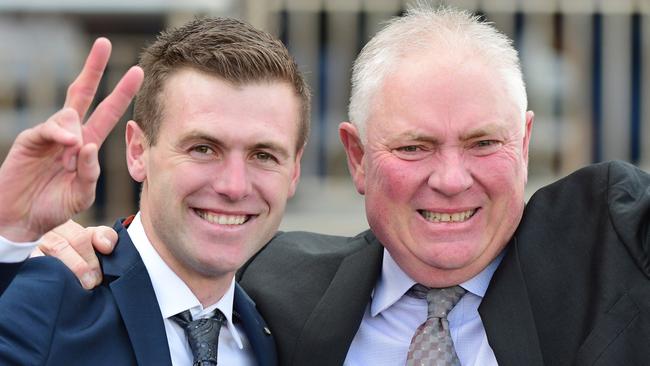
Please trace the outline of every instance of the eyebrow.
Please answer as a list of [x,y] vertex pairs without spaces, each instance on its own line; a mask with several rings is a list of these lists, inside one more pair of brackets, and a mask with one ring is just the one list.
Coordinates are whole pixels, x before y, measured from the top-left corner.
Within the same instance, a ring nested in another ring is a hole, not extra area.
[[[491,123],[489,124],[470,131],[460,136],[460,140],[463,141],[474,139],[490,135],[501,134],[508,129],[496,123]],[[410,141],[421,142],[425,142],[437,144],[441,141],[435,136],[431,136],[413,131],[408,131],[394,136],[390,141],[397,141],[405,139]]]
[[288,159],[290,155],[288,151],[284,148],[277,144],[272,142],[261,142],[254,145],[253,144],[253,149],[257,149],[270,150],[281,156],[284,159]]
[[477,129],[469,131],[469,132],[460,136],[462,140],[469,140],[489,135],[501,134],[507,129],[503,126],[501,126],[495,123],[493,123],[486,126],[481,127]]
[[433,137],[425,135],[416,132],[410,131],[408,131],[403,133],[395,135],[391,140],[394,141],[404,140],[405,139],[410,141],[414,141],[431,142],[436,143],[437,139]]
[[[187,134],[180,139],[180,143],[183,144],[187,143],[193,140],[199,140],[208,142],[214,145],[220,146],[224,146],[228,145],[218,138],[214,136],[198,131],[192,131]],[[248,149],[258,149],[269,150],[279,155],[283,158],[286,159],[290,157],[289,151],[278,144],[274,142],[270,141],[262,141],[246,147]]]

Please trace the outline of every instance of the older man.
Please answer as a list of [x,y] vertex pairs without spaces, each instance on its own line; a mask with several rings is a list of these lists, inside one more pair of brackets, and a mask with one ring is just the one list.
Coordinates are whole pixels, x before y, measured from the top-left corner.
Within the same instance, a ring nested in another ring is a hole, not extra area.
[[617,163],[591,166],[539,192],[528,204],[524,219],[524,191],[533,114],[526,111],[526,95],[516,53],[506,36],[467,13],[446,9],[415,8],[389,24],[366,45],[355,63],[349,122],[340,124],[340,135],[347,154],[349,169],[358,192],[365,195],[366,211],[371,230],[350,239],[300,233],[280,234],[240,274],[240,283],[247,289],[275,332],[283,365],[314,365],[488,365],[649,364],[650,356],[646,346],[650,332],[650,239],[647,218],[650,213],[649,175],[628,165]]
[[[6,288],[0,299],[0,364],[184,365],[277,365],[274,338],[249,297],[234,281],[235,271],[275,235],[288,198],[292,196],[299,178],[301,156],[308,132],[309,92],[294,61],[280,41],[238,20],[204,17],[163,33],[140,56],[145,81],[135,103],[135,119],[126,125],[127,165],[133,179],[142,183],[139,213],[115,225],[119,238],[114,254],[101,258],[104,283],[88,293],[60,262],[47,257],[27,260],[20,267],[3,264],[1,280]],[[12,241],[32,240],[92,202],[98,171],[96,159],[97,146],[123,112],[142,80],[142,71],[136,68],[106,101],[87,123],[87,133],[81,134],[80,118],[84,115],[107,60],[111,45],[103,38],[93,49],[79,82],[70,88],[70,100],[77,108],[62,110],[46,122],[20,135],[0,171],[0,191],[15,193],[15,203],[0,208],[0,234]],[[17,251],[29,254],[30,246],[17,244]],[[100,125],[102,134],[92,133]]]
[[650,209],[650,176],[622,162],[597,165],[582,170],[538,192],[524,208],[524,191],[533,114],[526,111],[526,95],[516,53],[507,37],[464,11],[418,7],[392,22],[369,42],[355,63],[349,123],[341,123],[340,132],[355,187],[365,198],[370,230],[350,239],[306,233],[281,233],[239,272],[239,279],[273,329],[282,365],[492,365],[590,365],[649,364],[647,345],[650,330],[650,244],[647,220]]

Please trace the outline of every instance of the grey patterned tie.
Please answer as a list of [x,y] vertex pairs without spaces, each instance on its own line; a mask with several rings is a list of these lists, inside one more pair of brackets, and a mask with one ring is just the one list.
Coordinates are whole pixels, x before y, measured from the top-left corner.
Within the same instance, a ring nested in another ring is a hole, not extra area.
[[427,298],[428,312],[427,320],[418,327],[411,341],[406,362],[406,366],[460,366],[460,362],[455,351],[451,337],[447,317],[448,313],[466,292],[462,287],[458,286],[446,288],[434,288],[430,289],[422,285],[416,284],[407,294],[412,297]]
[[225,315],[217,308],[211,318],[204,318],[196,320],[192,320],[189,309],[170,318],[180,325],[185,331],[191,349],[194,357],[193,366],[212,366],[217,365],[217,360],[218,340],[221,326],[226,322]]

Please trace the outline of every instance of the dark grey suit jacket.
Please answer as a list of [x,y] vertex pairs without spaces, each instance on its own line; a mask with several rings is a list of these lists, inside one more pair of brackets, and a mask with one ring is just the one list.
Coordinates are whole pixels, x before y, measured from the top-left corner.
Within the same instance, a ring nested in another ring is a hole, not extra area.
[[[500,365],[650,365],[650,176],[628,164],[615,162],[594,165],[583,169],[537,192],[528,203],[521,224],[507,247],[507,254],[494,276],[479,310],[491,345]],[[340,365],[344,360],[351,342],[358,328],[381,269],[382,247],[371,232],[367,231],[353,238],[336,237],[301,232],[280,234],[239,273],[239,282],[253,299],[274,332],[281,365]]]

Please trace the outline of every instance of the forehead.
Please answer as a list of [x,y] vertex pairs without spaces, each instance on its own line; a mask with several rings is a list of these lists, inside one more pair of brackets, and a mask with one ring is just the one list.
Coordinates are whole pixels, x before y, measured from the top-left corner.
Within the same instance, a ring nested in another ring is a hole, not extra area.
[[452,126],[458,128],[479,128],[483,123],[488,124],[502,123],[507,126],[515,128],[517,123],[521,122],[520,115],[515,99],[508,92],[502,77],[488,64],[479,60],[462,57],[441,57],[432,52],[403,56],[397,63],[393,71],[386,76],[372,104],[368,129],[372,129],[378,120],[395,127],[400,125],[405,128],[416,123],[433,126]]
[[160,104],[163,109],[163,114],[161,130],[174,130],[176,134],[181,130],[197,130],[210,131],[221,136],[244,134],[248,136],[265,136],[287,140],[294,145],[298,135],[299,111],[299,100],[288,83],[275,81],[262,81],[236,85],[225,80],[193,69],[182,69],[169,76],[160,95]]

